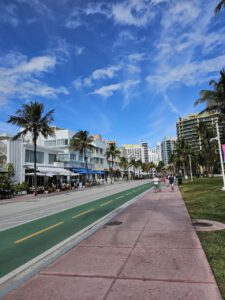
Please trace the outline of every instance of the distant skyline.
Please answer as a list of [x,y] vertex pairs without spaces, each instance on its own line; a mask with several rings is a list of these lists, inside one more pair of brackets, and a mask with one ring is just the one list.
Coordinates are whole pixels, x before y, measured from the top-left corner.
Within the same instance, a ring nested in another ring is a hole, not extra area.
[[199,90],[209,88],[208,82],[212,79],[218,80],[220,70],[225,67],[225,9],[215,16],[214,10],[219,0],[125,0],[115,1],[45,0],[0,0],[0,132],[15,132],[17,129],[6,123],[8,116],[12,114],[26,101],[38,101],[44,103],[46,111],[55,108],[55,120],[53,125],[74,131],[87,130],[92,134],[101,134],[105,139],[115,140],[120,144],[137,144],[143,140],[154,146],[166,136],[176,136],[176,119],[190,113],[200,111],[204,106],[193,107],[194,101],[199,98]]

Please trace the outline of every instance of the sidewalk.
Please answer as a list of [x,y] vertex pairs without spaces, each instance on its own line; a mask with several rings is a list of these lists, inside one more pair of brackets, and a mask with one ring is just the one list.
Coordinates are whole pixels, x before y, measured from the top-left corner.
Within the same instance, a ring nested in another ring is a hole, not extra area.
[[[78,188],[70,190],[66,190],[58,192],[54,192],[46,194],[45,193],[41,194],[37,194],[37,196],[36,197],[33,193],[29,194],[19,195],[14,195],[13,197],[5,199],[0,199],[0,205],[11,203],[15,203],[39,199],[41,198],[52,197],[59,195],[66,195],[69,193],[74,193],[79,191],[83,191],[93,189],[97,189],[102,188],[106,186],[110,186],[111,184],[112,183],[108,181],[103,184],[99,185],[95,185],[95,186]],[[126,182],[128,181],[122,180],[120,181],[115,181],[114,180],[113,185],[117,184],[121,184]]]
[[179,191],[170,192],[168,188],[163,188],[163,192],[159,193],[149,192],[119,215],[113,221],[118,221],[105,226],[55,262],[21,287],[7,295],[2,299],[13,300],[77,300],[98,299],[117,300],[129,299],[136,300],[178,300],[217,300],[222,299],[203,250],[194,229]]

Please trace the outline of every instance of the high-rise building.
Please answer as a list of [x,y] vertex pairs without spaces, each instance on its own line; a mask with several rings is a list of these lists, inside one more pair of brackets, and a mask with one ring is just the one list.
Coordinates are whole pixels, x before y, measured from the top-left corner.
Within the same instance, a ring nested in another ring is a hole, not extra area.
[[156,147],[154,148],[149,148],[149,152],[148,154],[149,158],[149,162],[152,162],[157,166],[159,162],[160,161],[159,156],[158,148]]
[[126,154],[125,156],[128,158],[129,161],[132,157],[133,158],[136,160],[142,160],[140,161],[144,162],[143,153],[144,153],[143,150],[142,146],[139,144],[125,144],[122,146]]
[[[204,123],[207,127],[213,129],[215,132],[215,137],[216,135],[215,122],[218,118],[218,114],[206,113],[202,114],[190,114],[188,115],[184,118],[179,118],[176,124],[177,134],[177,138],[179,139],[183,138],[188,145],[194,150],[197,151],[201,150],[201,140],[198,135],[198,126],[200,122]],[[221,124],[220,126],[219,124],[220,132],[222,132],[222,128],[225,124]]]
[[146,142],[142,142],[142,149],[143,155],[142,162],[147,163],[149,162],[149,154],[148,143]]
[[172,153],[174,149],[174,145],[176,141],[176,138],[174,137],[165,137],[163,141],[161,143],[161,154],[162,160],[166,166],[167,165],[170,163],[170,158]]

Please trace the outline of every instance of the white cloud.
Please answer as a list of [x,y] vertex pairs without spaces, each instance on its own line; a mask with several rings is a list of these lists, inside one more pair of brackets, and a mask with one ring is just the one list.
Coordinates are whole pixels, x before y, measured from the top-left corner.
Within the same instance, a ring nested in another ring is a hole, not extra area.
[[66,23],[66,27],[71,28],[76,28],[82,25],[87,25],[82,19],[83,16],[95,15],[97,14],[102,16],[108,19],[112,19],[115,24],[126,25],[130,25],[140,27],[144,27],[149,24],[156,15],[157,11],[156,7],[160,4],[165,2],[169,2],[169,0],[125,0],[114,3],[102,2],[94,2],[88,3],[86,7],[82,9],[75,9],[70,15]]
[[78,56],[82,54],[85,48],[79,45],[74,45],[66,41],[66,39],[59,37],[54,37],[51,41],[49,49],[46,52],[48,56],[52,56],[57,58],[57,63],[63,63],[69,60],[73,55]]
[[17,27],[18,23],[19,23],[17,15],[17,9],[15,5],[13,4],[5,5],[7,4],[0,3],[0,23],[7,23],[11,25],[13,27]]
[[128,59],[132,62],[138,62],[142,61],[146,59],[146,57],[145,53],[140,53],[136,52],[138,53],[133,53],[129,55],[128,54]]
[[78,56],[83,53],[84,49],[84,47],[76,46],[75,47],[75,55]]
[[104,86],[98,89],[91,93],[92,94],[96,94],[101,96],[105,98],[107,98],[111,96],[113,96],[116,91],[122,90],[127,93],[130,87],[137,85],[139,82],[138,80],[134,81],[135,80],[128,80],[126,81],[115,84],[113,84],[106,86]]
[[121,70],[122,66],[123,65],[117,64],[119,65],[115,65],[108,67],[94,70],[90,76],[88,77],[82,78],[80,77],[73,81],[73,84],[75,88],[79,90],[80,89],[83,87],[89,87],[93,86],[93,81],[104,79],[111,79],[115,77],[117,73]]
[[10,70],[8,70],[10,74],[27,73],[32,73],[47,72],[54,68],[56,63],[56,61],[55,57],[41,56],[37,57],[34,57],[29,60],[30,61],[25,61],[24,63],[20,64],[14,68]]
[[41,15],[44,15],[45,18],[53,19],[55,18],[53,13],[51,9],[44,3],[46,1],[38,0],[31,0],[33,1],[27,0],[15,0],[19,3],[23,3],[32,6],[30,7],[36,11],[34,12],[36,12]]
[[41,97],[54,98],[58,96],[58,94],[69,94],[68,90],[64,86],[56,87],[50,86],[41,78],[48,72],[53,71],[56,64],[56,60],[54,57],[44,56],[34,57],[29,60],[28,58],[20,54],[16,53],[10,53],[0,60],[0,104],[6,103],[11,99],[16,97],[25,99],[23,98]]
[[189,86],[194,86],[201,83],[208,82],[213,75],[218,74],[218,70],[222,69],[225,65],[225,54],[215,58],[199,61],[201,62],[188,62],[182,65],[179,65],[175,67],[170,67],[168,66],[156,73],[157,74],[150,75],[146,78],[148,82],[152,84],[152,86],[157,87],[160,89],[165,90],[168,88],[173,87],[177,84],[181,84]]
[[117,91],[121,89],[122,89],[123,85],[122,83],[116,83],[118,84],[113,84],[106,86],[104,86],[96,90],[92,93],[90,94],[96,94],[101,96],[105,98],[107,98],[113,95],[115,91]]
[[115,66],[111,66],[107,68],[102,69],[98,69],[93,72],[91,76],[91,78],[95,80],[100,79],[109,78],[113,78],[117,72],[121,69],[121,65],[117,65]]
[[130,64],[128,64],[127,67],[129,73],[132,74],[140,73],[141,71],[140,67]]

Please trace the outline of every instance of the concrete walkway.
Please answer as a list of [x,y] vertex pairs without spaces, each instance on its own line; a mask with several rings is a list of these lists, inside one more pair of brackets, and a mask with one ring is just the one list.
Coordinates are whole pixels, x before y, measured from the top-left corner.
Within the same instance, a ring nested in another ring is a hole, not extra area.
[[114,225],[107,225],[85,240],[21,287],[7,295],[4,299],[11,300],[64,300],[81,300],[94,299],[121,300],[126,299],[139,300],[150,299],[161,300],[214,300],[221,299],[219,291],[203,250],[194,229],[178,189],[172,192],[167,188],[163,188],[163,192],[159,193],[150,192],[128,208],[114,219]]

